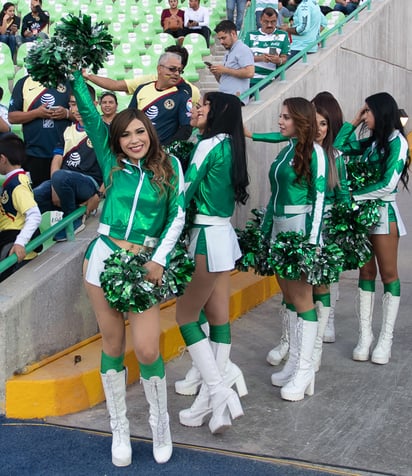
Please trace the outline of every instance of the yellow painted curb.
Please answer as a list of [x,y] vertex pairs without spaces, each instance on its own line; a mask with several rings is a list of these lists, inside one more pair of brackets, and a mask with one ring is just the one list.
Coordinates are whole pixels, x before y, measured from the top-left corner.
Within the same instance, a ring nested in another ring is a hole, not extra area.
[[[24,369],[24,374],[14,376],[6,382],[5,414],[10,418],[42,418],[48,416],[60,416],[85,410],[105,400],[100,378],[101,337],[97,335],[68,349]],[[263,302],[278,292],[279,288],[275,278],[255,276],[252,272],[244,273],[234,272],[231,277],[230,321],[233,321],[254,307]],[[165,362],[179,355],[184,350],[184,343],[175,320],[175,306],[173,300],[161,305],[161,326],[160,349]],[[133,350],[129,326],[126,326],[126,341],[125,364],[128,368],[128,384],[137,381],[140,375],[137,361]]]

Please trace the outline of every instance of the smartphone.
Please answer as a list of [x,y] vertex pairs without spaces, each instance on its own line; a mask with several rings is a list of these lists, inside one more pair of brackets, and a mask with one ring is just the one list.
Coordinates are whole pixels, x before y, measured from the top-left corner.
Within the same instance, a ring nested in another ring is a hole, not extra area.
[[212,65],[212,63],[208,61],[204,61],[204,64],[209,67],[213,66]]
[[54,110],[58,109],[59,106],[48,106],[48,109]]
[[269,50],[269,54],[272,55],[279,55],[280,51],[280,49],[278,48],[270,47]]

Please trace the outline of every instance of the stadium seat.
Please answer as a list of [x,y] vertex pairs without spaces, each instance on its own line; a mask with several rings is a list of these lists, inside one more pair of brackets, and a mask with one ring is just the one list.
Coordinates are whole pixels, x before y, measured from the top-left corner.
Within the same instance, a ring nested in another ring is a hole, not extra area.
[[210,50],[207,46],[206,40],[203,35],[202,35],[198,33],[190,33],[184,37],[183,44],[185,47],[189,45],[192,45],[194,50],[199,54],[202,56],[206,56],[210,55]]
[[4,76],[8,79],[13,79],[15,72],[15,67],[11,55],[10,49],[8,45],[4,43],[0,43],[0,68],[2,76]]
[[337,11],[328,12],[325,16],[327,20],[327,25],[324,30],[328,30],[331,29],[346,18],[344,13],[342,12]]
[[17,52],[16,61],[16,65],[19,67],[23,67],[25,62],[25,58],[30,48],[34,46],[34,42],[26,42],[28,43],[23,43],[18,47]]
[[326,6],[333,9],[334,8],[336,3],[335,0],[318,0],[318,5],[321,6]]

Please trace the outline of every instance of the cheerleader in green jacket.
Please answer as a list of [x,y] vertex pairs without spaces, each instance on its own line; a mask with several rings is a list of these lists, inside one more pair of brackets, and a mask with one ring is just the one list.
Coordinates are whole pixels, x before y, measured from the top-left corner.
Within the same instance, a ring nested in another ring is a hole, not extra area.
[[[113,119],[109,135],[108,130],[92,101],[81,73],[77,70],[72,87],[87,134],[93,144],[104,179],[106,194],[98,230],[100,237],[92,243],[87,252],[84,267],[85,286],[95,312],[102,337],[101,375],[113,434],[112,447],[112,463],[117,466],[128,466],[131,462],[131,452],[129,424],[126,414],[126,372],[124,367],[125,327],[123,314],[109,306],[101,286],[100,276],[104,269],[104,262],[112,253],[120,248],[136,253],[141,250],[152,251],[151,260],[144,265],[147,271],[146,279],[155,285],[160,285],[165,264],[181,233],[184,223],[184,201],[183,176],[177,159],[167,157],[160,147],[156,132],[145,114],[135,109],[128,109],[121,112]],[[139,364],[143,385],[150,409],[149,421],[153,434],[153,454],[157,463],[165,463],[172,455],[172,445],[169,422],[164,364],[159,352],[160,318],[159,304],[141,313],[129,311],[128,318],[131,329],[134,348]]]
[[[397,317],[400,301],[400,284],[397,267],[397,258],[399,237],[405,235],[406,231],[396,203],[396,194],[399,181],[407,186],[409,158],[408,146],[400,119],[397,103],[389,93],[378,93],[367,98],[351,123],[344,124],[335,141],[335,146],[346,155],[360,162],[365,177],[354,183],[353,197],[355,201],[372,200],[381,200],[379,225],[370,230],[370,240],[372,244],[374,255],[371,260],[360,269],[358,286],[359,308],[359,341],[353,352],[353,360],[364,361],[369,359],[373,339],[372,328],[372,318],[375,296],[375,282],[378,267],[384,287],[382,326],[378,342],[372,353],[371,361],[378,364],[385,364],[390,360],[394,326]],[[351,140],[352,133],[359,125],[372,131],[370,137],[359,140]]]
[[[193,361],[200,372],[203,382],[199,394],[191,407],[179,413],[180,422],[187,426],[201,426],[211,414],[209,426],[212,433],[220,433],[231,426],[231,420],[241,416],[243,412],[238,396],[235,391],[227,387],[222,378],[229,358],[231,343],[229,317],[230,273],[241,254],[234,230],[230,222],[236,202],[244,204],[248,197],[246,190],[248,183],[245,146],[240,101],[236,96],[218,92],[212,92],[205,95],[197,116],[197,126],[202,132],[201,139],[196,146],[185,174],[186,206],[193,200],[196,210],[193,224],[191,225],[189,251],[195,258],[195,272],[183,296],[177,300],[176,316],[182,334]],[[210,325],[210,343],[198,322],[199,313],[203,308]]]
[[[303,98],[289,98],[284,101],[279,118],[280,135],[289,139],[289,144],[281,150],[271,167],[269,174],[272,192],[263,225],[263,232],[275,241],[280,232],[295,232],[304,234],[308,243],[317,248],[322,244],[322,227],[325,196],[327,188],[328,162],[323,149],[315,142],[317,131],[315,108],[310,102]],[[301,274],[301,278],[296,280],[278,276],[278,281],[281,288],[289,319],[290,338],[289,357],[284,369],[286,377],[281,390],[282,399],[293,401],[302,400],[305,394],[312,395],[314,391],[314,382],[315,374],[312,362],[312,357],[317,331],[317,316],[313,300],[313,286],[307,282],[305,274]],[[267,142],[279,142],[280,138],[273,134],[267,134]],[[265,140],[265,135],[252,134],[253,140]]]

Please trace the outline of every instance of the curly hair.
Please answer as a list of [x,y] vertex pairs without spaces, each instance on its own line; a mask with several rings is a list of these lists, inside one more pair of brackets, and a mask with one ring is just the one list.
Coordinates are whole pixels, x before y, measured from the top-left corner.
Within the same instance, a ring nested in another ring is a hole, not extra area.
[[290,116],[294,124],[297,141],[295,149],[295,155],[293,167],[297,175],[298,182],[305,178],[309,184],[311,180],[311,175],[310,166],[315,139],[317,134],[316,111],[314,105],[306,99],[299,97],[292,97],[284,100],[283,104],[288,110]]

